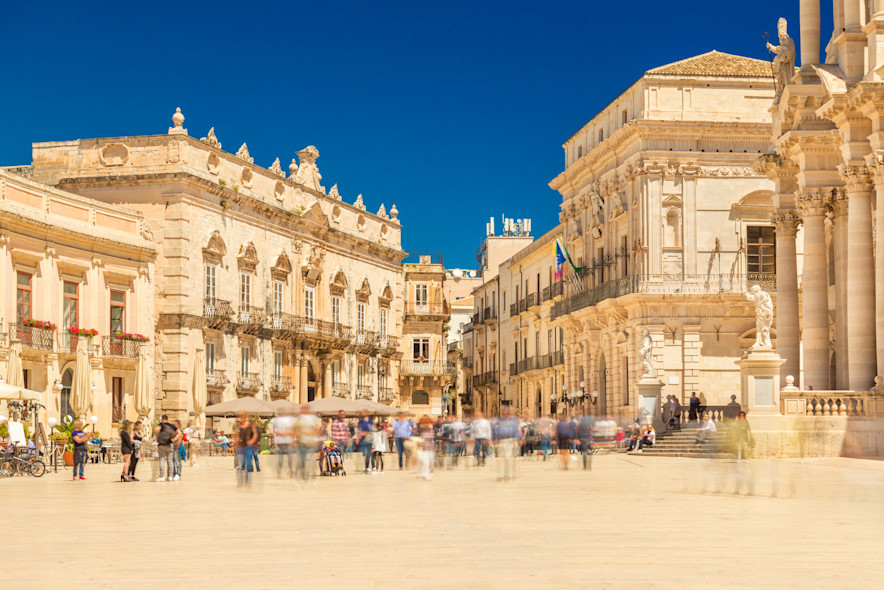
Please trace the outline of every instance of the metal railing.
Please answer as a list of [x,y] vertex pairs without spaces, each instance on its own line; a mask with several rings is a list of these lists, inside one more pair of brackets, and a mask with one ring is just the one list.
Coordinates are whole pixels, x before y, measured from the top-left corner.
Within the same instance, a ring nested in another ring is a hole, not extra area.
[[338,382],[339,383],[333,383],[331,388],[331,392],[333,396],[343,398],[349,398],[349,386],[346,384]]
[[526,309],[529,308],[540,305],[541,302],[539,293],[535,292],[536,293],[530,293],[526,298]]
[[387,403],[395,401],[395,393],[393,388],[387,387],[380,387],[378,390],[378,401],[382,402]]
[[102,355],[107,356],[118,357],[137,358],[140,343],[132,340],[121,339],[111,336],[104,336],[102,339]]
[[468,322],[467,322],[462,325],[462,334],[465,334],[473,332],[475,323],[472,321]]
[[564,365],[564,354],[561,350],[559,351],[555,351],[549,355],[550,359],[550,366]]
[[22,347],[46,350],[50,351],[54,349],[54,330],[43,329],[24,325],[17,323],[9,323],[9,339],[20,339]]
[[225,375],[223,370],[213,369],[206,369],[206,383],[207,387],[218,388],[224,388],[229,382]]
[[371,386],[365,385],[357,385],[356,390],[356,399],[371,399],[373,396],[373,394]]
[[237,390],[252,391],[257,390],[261,387],[262,383],[261,377],[259,373],[249,372],[238,372],[236,386]]
[[267,314],[263,308],[251,306],[240,306],[235,317],[235,321],[240,324],[249,325],[262,326],[265,322],[267,318]]
[[205,298],[203,308],[203,317],[209,318],[228,319],[233,316],[234,311],[230,301],[214,298]]
[[378,333],[370,330],[356,330],[356,336],[355,341],[357,345],[362,346],[376,346],[378,342],[379,337]]
[[84,340],[89,348],[92,342],[92,337],[73,334],[67,331],[59,331],[57,335],[58,345],[58,352],[72,353],[76,353],[80,338]]
[[[632,275],[605,282],[572,294],[554,305],[551,315],[551,319],[563,316],[583,308],[597,304],[602,301],[635,293],[654,295],[707,295],[735,293],[745,293],[751,286],[758,285],[764,290],[772,293],[776,291],[776,274],[718,275]],[[590,282],[590,276],[585,276],[582,281],[585,284]]]
[[410,301],[407,303],[405,313],[407,314],[420,315],[439,315],[448,314],[446,307],[442,301],[421,303]]
[[290,376],[283,376],[274,376],[271,378],[270,389],[271,392],[289,392],[292,390],[293,386],[292,380]]
[[555,298],[557,296],[562,295],[563,291],[563,284],[561,281],[557,281],[546,287],[542,291],[542,300],[545,301]]
[[456,368],[455,364],[447,361],[430,359],[423,361],[412,359],[403,359],[400,363],[400,373],[404,374],[419,375],[450,375],[456,373]]
[[394,351],[398,349],[398,337],[390,334],[379,334],[378,339],[378,347],[385,350],[390,351]]

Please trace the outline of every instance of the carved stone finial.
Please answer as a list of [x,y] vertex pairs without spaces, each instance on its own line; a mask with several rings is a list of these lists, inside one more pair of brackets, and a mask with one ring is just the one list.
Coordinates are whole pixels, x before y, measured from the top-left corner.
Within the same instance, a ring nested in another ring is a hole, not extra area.
[[390,211],[390,218],[395,221],[398,217],[399,212],[395,204],[393,204]]
[[174,127],[169,128],[168,134],[175,134],[188,135],[187,130],[183,128],[183,123],[185,119],[184,115],[181,113],[181,109],[182,108],[178,107],[172,117]]
[[294,178],[297,176],[298,172],[298,165],[295,159],[293,158],[291,163],[289,166],[289,174],[290,178]]
[[281,168],[280,159],[277,157],[274,161],[269,168],[271,172],[281,177],[285,178],[285,173]]
[[382,203],[376,215],[383,218],[387,218],[387,215],[385,205]]
[[243,143],[242,145],[236,153],[235,156],[245,161],[250,163],[254,163],[254,159],[250,155],[246,143]]
[[329,192],[329,196],[337,200],[342,200],[338,190],[338,185],[334,184],[331,188]]
[[200,142],[201,141],[207,144],[220,150],[222,148],[222,144],[218,140],[216,136],[214,131],[214,127],[211,127],[206,137],[201,138]]
[[366,210],[366,208],[363,202],[363,195],[360,193],[357,198],[354,204],[355,207],[361,210]]

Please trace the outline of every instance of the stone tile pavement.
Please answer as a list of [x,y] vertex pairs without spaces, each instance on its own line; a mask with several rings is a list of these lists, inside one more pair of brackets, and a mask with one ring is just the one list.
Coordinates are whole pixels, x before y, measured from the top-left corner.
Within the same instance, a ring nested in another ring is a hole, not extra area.
[[[521,460],[515,482],[497,483],[495,465],[438,471],[430,483],[394,469],[379,477],[355,473],[355,460],[348,460],[348,478],[320,478],[305,486],[277,476],[268,466],[250,489],[237,489],[229,458],[204,459],[198,468],[187,468],[180,483],[118,483],[119,466],[87,466],[87,481],[71,482],[69,470],[38,479],[17,477],[0,480],[3,548],[0,554],[0,588],[37,589],[77,586],[92,590],[126,588],[320,588],[463,588],[471,590],[501,588],[825,588],[867,586],[884,576],[880,549],[884,536],[884,463],[839,458],[802,464],[795,461],[757,461],[748,465],[692,459],[603,455],[595,458],[593,471],[560,470],[556,462]],[[738,473],[752,476],[754,495],[732,494]]]

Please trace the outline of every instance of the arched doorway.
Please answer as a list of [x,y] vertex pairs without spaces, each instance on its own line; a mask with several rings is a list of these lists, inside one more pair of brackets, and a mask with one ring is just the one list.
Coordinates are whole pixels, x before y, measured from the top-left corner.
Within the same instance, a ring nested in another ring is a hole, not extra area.
[[307,366],[308,398],[308,402],[312,402],[316,397],[316,386],[317,388],[316,376],[312,362],[308,362]]
[[606,391],[606,372],[607,374],[606,363],[604,353],[601,353],[599,357],[598,374],[597,378],[598,380],[598,402],[599,414],[603,415],[607,414]]
[[60,402],[59,406],[60,420],[63,420],[67,415],[74,416],[70,403],[71,390],[73,378],[73,370],[69,368],[64,371],[62,378],[62,387],[60,395]]

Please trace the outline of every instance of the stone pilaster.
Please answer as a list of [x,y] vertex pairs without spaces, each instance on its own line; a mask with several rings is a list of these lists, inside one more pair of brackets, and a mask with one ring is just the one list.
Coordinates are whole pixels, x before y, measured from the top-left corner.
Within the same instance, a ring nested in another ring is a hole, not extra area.
[[297,350],[292,352],[292,368],[293,372],[292,379],[293,386],[292,401],[295,403],[301,403],[301,352]]
[[869,169],[864,164],[838,166],[844,180],[848,201],[847,288],[848,356],[849,386],[851,390],[862,390],[872,387],[877,371],[877,355],[875,345],[875,299],[874,264],[872,236],[871,195],[872,188]]
[[824,224],[827,204],[831,189],[821,188],[804,189],[796,196],[804,227],[804,263],[802,288],[803,298],[803,321],[804,377],[803,388],[811,387],[818,390],[829,389],[829,348],[828,325],[827,260]]
[[[843,188],[837,188],[833,194],[831,201],[833,212],[834,233],[835,315],[835,349],[836,371],[834,387],[845,390],[849,388],[849,357],[847,308],[848,304],[847,297],[848,284],[847,279],[848,257],[848,210],[849,202]],[[785,381],[785,376],[781,374],[781,379]]]
[[331,396],[332,380],[333,379],[332,372],[332,364],[333,364],[331,360],[327,360],[324,362],[323,369],[322,397],[327,398]]
[[875,154],[867,158],[872,172],[875,186],[875,197],[876,201],[875,220],[876,235],[875,246],[875,319],[877,351],[877,375],[884,375],[884,239],[876,234],[884,234],[884,193],[884,156]]
[[308,365],[309,361],[307,357],[306,353],[302,353],[300,364],[300,388],[299,395],[300,403],[303,404],[308,403]]
[[[801,219],[795,210],[779,210],[771,217],[776,229],[777,308],[775,317],[778,352],[787,360],[782,367],[785,375],[792,375],[797,378],[800,376],[800,352],[799,307],[797,268],[796,239],[798,229]],[[686,389],[685,394],[691,393]]]

